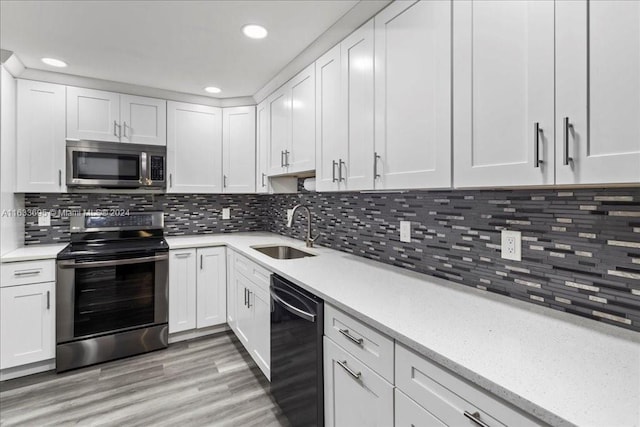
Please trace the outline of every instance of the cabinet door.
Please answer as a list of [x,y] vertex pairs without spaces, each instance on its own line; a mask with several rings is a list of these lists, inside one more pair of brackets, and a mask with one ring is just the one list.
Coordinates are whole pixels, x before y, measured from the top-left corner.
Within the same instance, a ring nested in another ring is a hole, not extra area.
[[379,426],[393,426],[393,386],[329,339],[324,336],[324,383],[325,423],[326,427]]
[[67,138],[90,140],[119,142],[122,134],[120,119],[120,95],[116,93],[68,86],[67,91]]
[[166,192],[175,193],[222,193],[222,113],[221,108],[168,101],[167,146],[167,158],[169,185]]
[[17,80],[17,113],[16,192],[51,192],[60,193],[66,191],[65,178],[65,86],[26,80]]
[[159,99],[128,95],[121,95],[120,99],[121,113],[122,136],[121,141],[126,142],[155,145],[166,145],[166,101]]
[[395,427],[445,427],[447,426],[432,414],[408,397],[398,389],[395,389],[394,393],[395,401]]
[[252,323],[252,313],[248,303],[249,290],[251,289],[251,282],[243,275],[236,271],[234,275],[236,298],[236,335],[241,342],[250,353],[250,340]]
[[270,293],[253,284],[252,284],[249,295],[248,304],[252,312],[252,323],[250,341],[251,355],[267,378],[270,379],[270,332],[271,312]]
[[349,190],[373,189],[374,130],[374,24],[371,20],[365,24],[341,42],[342,94],[343,98],[342,102],[346,109],[346,126],[348,159],[343,157],[338,159],[338,177],[344,179]]
[[446,188],[451,186],[451,2],[447,0],[394,2],[375,17],[376,80],[375,84],[376,102],[376,154],[380,156],[374,160],[378,176],[375,182],[376,189],[433,188]]
[[346,142],[346,113],[343,102],[341,82],[341,66],[340,45],[337,45],[315,62],[316,72],[316,187],[318,191],[336,191],[345,188],[344,184],[338,179],[337,163],[340,158],[347,159]]
[[264,101],[256,107],[256,193],[269,193],[268,166],[269,134],[269,109],[266,101]]
[[227,322],[232,330],[237,334],[236,329],[236,312],[237,308],[236,295],[236,287],[234,263],[234,251],[227,248],[226,255],[227,262],[226,267],[227,278],[226,276],[227,302]]
[[55,295],[53,282],[6,287],[0,289],[0,334],[1,338],[0,353],[0,369],[3,369],[55,358]]
[[223,187],[225,193],[255,193],[256,153],[255,114],[255,107],[251,106],[223,108]]
[[550,0],[530,1],[479,1],[455,0],[453,4],[453,39],[454,183],[455,187],[471,187],[554,184],[554,2]]
[[194,329],[196,328],[196,299],[197,291],[196,286],[197,281],[196,274],[196,249],[170,251],[169,280],[169,333],[174,333]]
[[556,132],[557,184],[640,183],[640,83],[640,1],[606,1],[562,0],[556,2]]
[[290,128],[291,101],[289,89],[285,86],[277,91],[267,99],[267,103],[269,119],[269,142],[268,159],[269,175],[280,175],[286,173],[287,169],[285,165],[286,164],[285,155],[289,148],[289,143],[291,135]]
[[226,323],[226,252],[224,247],[212,247],[212,248],[197,249],[198,270],[197,271],[197,327],[201,328]]
[[290,141],[289,154],[286,158],[289,173],[307,171],[315,169],[315,158],[316,152],[315,139],[316,135],[315,126],[315,65],[311,64],[304,70],[292,79],[290,84],[291,102],[291,136]]

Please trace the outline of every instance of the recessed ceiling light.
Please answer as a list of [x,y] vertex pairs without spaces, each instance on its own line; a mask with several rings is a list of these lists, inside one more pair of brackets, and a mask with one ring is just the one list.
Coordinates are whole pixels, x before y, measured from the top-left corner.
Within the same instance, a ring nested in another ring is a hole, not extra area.
[[262,26],[255,24],[246,24],[242,29],[243,32],[247,37],[255,39],[261,39],[266,37],[268,33],[266,29]]
[[42,62],[48,65],[56,67],[65,67],[68,65],[63,61],[58,59],[52,58],[41,58]]
[[220,93],[221,91],[221,89],[216,87],[210,86],[211,87],[206,87],[204,90],[209,93]]

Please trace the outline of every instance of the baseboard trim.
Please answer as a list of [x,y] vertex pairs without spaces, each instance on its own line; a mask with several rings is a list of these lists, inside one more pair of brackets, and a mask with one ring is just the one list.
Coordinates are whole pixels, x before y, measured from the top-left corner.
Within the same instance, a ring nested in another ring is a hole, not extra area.
[[0,381],[4,381],[47,371],[56,369],[55,359],[51,359],[43,361],[20,366],[0,370]]
[[230,330],[229,326],[225,323],[226,324],[217,325],[205,328],[192,330],[170,334],[168,340],[169,344],[180,342],[205,336],[227,331]]

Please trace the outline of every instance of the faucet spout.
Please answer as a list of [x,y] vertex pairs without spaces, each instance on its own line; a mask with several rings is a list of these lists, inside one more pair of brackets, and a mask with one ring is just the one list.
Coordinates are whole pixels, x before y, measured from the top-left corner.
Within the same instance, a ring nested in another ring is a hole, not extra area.
[[301,204],[295,206],[292,210],[290,217],[288,219],[287,225],[289,228],[292,226],[296,212],[300,209],[304,209],[307,214],[307,224],[306,243],[306,247],[313,247],[313,244],[319,236],[318,234],[316,237],[311,237],[311,212],[308,206]]

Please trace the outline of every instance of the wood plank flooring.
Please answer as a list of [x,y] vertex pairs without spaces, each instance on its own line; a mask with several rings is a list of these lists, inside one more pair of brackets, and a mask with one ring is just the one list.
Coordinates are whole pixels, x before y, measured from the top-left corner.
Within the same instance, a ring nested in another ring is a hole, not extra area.
[[171,344],[168,349],[59,374],[49,372],[0,383],[0,426],[53,426],[70,425],[117,426],[290,426],[268,391],[269,384],[237,339],[230,331],[212,336],[181,343]]

